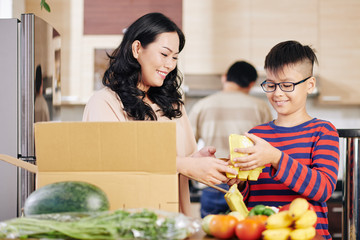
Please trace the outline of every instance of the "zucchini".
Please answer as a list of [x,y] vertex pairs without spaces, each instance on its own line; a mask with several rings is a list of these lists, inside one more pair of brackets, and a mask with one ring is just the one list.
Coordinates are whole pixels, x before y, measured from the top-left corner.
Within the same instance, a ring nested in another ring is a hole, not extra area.
[[97,186],[85,182],[75,181],[65,181],[63,182],[58,182],[46,185],[38,189],[29,195],[24,204],[24,213],[27,217],[29,215],[71,212],[84,212],[105,211],[109,211],[109,202],[105,193]]

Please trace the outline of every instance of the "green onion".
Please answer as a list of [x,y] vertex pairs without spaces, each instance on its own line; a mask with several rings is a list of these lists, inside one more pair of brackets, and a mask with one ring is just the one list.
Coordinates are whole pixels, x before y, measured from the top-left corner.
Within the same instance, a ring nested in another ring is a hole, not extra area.
[[198,230],[200,225],[195,221],[180,214],[164,217],[146,209],[140,212],[129,212],[121,210],[110,212],[72,214],[49,214],[39,215],[32,217],[21,217],[0,223],[0,238],[23,238],[76,239],[86,239],[90,240],[101,239],[144,239],[149,240],[174,239],[183,239],[187,237]]

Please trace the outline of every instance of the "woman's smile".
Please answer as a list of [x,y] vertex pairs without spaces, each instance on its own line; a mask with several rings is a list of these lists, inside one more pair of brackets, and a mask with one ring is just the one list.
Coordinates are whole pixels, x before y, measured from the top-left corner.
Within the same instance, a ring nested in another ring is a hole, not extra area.
[[169,72],[165,72],[158,70],[157,69],[157,73],[163,78],[161,79],[165,79],[168,73]]

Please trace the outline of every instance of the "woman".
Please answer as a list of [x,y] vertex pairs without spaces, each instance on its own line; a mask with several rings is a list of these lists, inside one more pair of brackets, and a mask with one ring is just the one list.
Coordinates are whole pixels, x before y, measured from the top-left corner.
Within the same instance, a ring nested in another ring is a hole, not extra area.
[[[215,148],[207,147],[196,153],[197,148],[193,133],[181,99],[180,87],[182,80],[177,68],[177,62],[178,56],[185,44],[185,38],[181,30],[168,18],[160,13],[150,13],[141,17],[128,27],[118,48],[111,55],[108,69],[104,72],[103,83],[105,88],[96,92],[90,99],[84,110],[83,121],[130,121],[134,120],[167,121],[176,121],[177,167],[178,172],[192,176],[217,185],[222,182],[227,182],[224,172],[234,173],[232,169],[228,167],[226,162],[214,158]],[[187,215],[191,215],[188,179],[180,174],[180,210]]]

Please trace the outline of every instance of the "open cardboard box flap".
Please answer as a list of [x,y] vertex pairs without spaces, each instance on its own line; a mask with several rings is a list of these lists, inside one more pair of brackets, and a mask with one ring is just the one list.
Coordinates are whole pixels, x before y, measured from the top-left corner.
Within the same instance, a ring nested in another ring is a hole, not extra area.
[[141,172],[163,174],[176,174],[176,152],[175,123],[171,122],[142,122],[87,122],[35,123],[35,139],[37,164],[40,172],[81,172],[92,171]]
[[149,208],[175,212],[179,211],[178,175],[176,169],[176,122],[169,122],[132,121],[134,122],[43,122],[35,124],[36,166],[5,155],[0,155],[0,158],[15,165],[36,173],[36,188],[52,183],[62,181],[85,181],[98,186],[105,192],[109,199],[112,210],[123,208]]
[[8,163],[18,167],[20,167],[28,171],[33,173],[37,173],[38,171],[38,170],[37,166],[24,161],[5,154],[0,154],[0,160],[1,160]]

